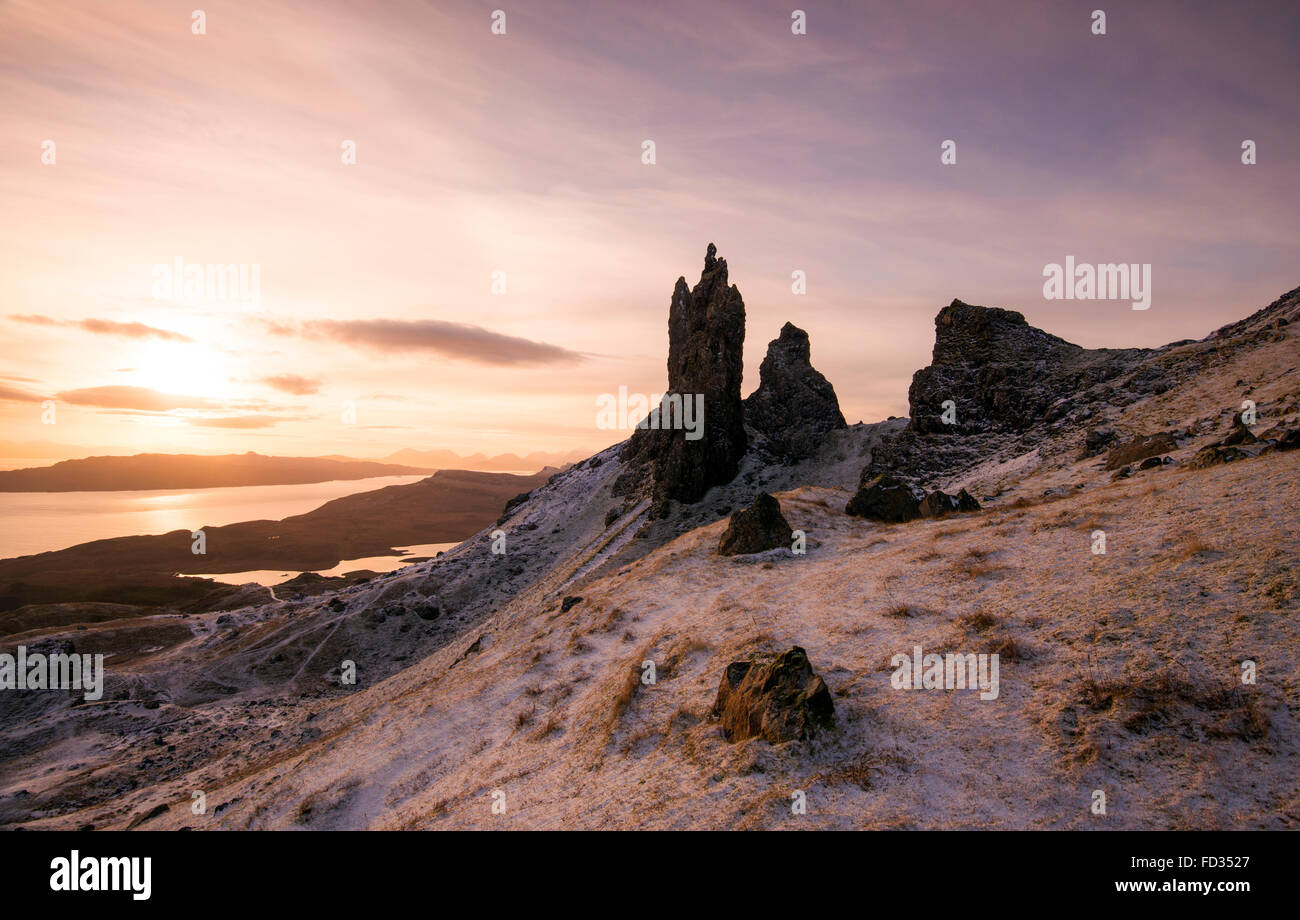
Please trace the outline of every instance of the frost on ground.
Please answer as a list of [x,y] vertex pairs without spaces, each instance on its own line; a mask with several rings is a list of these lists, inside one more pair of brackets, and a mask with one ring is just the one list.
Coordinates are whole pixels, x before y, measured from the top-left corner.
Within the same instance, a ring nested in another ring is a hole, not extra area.
[[[1027,449],[1020,439],[932,484],[951,491],[968,486],[985,505],[980,512],[885,526],[842,512],[874,450],[906,420],[832,431],[819,456],[790,467],[769,462],[758,438],[735,481],[660,520],[611,492],[621,470],[618,445],[556,476],[490,527],[442,557],[332,594],[195,616],[133,616],[130,609],[100,605],[76,621],[109,648],[110,692],[97,704],[29,694],[8,718],[0,774],[0,823],[30,827],[165,828],[1292,828],[1300,825],[1300,636],[1295,509],[1300,501],[1300,451],[1281,451],[1197,470],[1188,461],[1231,430],[1231,414],[1247,398],[1261,411],[1257,431],[1300,423],[1300,372],[1294,331],[1256,330],[1248,319],[1234,334],[1256,337],[1202,361],[1176,353],[1211,347],[1199,342],[1152,353],[1152,360],[1197,367],[1165,388],[1090,409],[1086,423],[1061,425]],[[800,645],[835,697],[836,727],[808,742],[724,741],[711,707],[728,662]],[[894,689],[891,657],[923,651],[998,654],[1001,684],[995,701],[964,691]],[[791,527],[807,532],[807,553],[715,554],[729,514],[761,491],[774,492]],[[1115,480],[1103,453],[1085,449],[1089,430],[1103,424],[1128,434],[1177,431],[1170,461]],[[70,620],[6,637],[29,644],[79,635]],[[341,682],[342,662],[355,662],[357,684]],[[807,814],[791,813],[794,793],[805,793]],[[1257,683],[1242,683],[1244,662],[1257,667]],[[204,793],[205,813],[192,812],[195,791]],[[1107,813],[1093,813],[1100,789]]]

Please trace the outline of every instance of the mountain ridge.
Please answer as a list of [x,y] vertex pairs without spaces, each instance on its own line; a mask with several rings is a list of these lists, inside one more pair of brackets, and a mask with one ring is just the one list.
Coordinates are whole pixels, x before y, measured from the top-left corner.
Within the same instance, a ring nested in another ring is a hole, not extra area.
[[[1275,668],[1260,686],[1227,694],[1224,677],[1262,648],[1300,648],[1298,537],[1284,525],[1300,496],[1300,451],[1224,452],[1246,438],[1232,420],[1247,398],[1258,408],[1257,442],[1300,424],[1300,381],[1294,325],[1300,289],[1201,340],[1095,356],[1011,318],[965,304],[950,312],[935,370],[913,381],[923,420],[936,396],[953,399],[966,427],[901,419],[827,430],[811,455],[794,461],[749,419],[734,475],[689,502],[666,496],[644,479],[624,489],[626,441],[585,459],[511,500],[501,517],[440,557],[324,595],[187,617],[181,640],[162,641],[158,618],[109,678],[118,709],[29,696],[3,724],[13,739],[0,799],[0,823],[40,827],[404,828],[463,827],[787,827],[789,789],[810,789],[809,827],[1090,827],[1086,793],[1118,774],[1133,778],[1109,826],[1289,827],[1300,821],[1295,783],[1300,721],[1286,702],[1300,693],[1300,675]],[[794,645],[802,647],[835,696],[836,727],[818,742],[728,744],[709,708],[727,663]],[[889,655],[915,646],[1000,653],[1006,682],[996,708],[959,695],[902,693],[889,685]],[[876,467],[949,492],[968,487],[984,507],[978,513],[888,525],[841,512],[860,478]],[[728,515],[771,493],[807,547],[728,557],[716,554]],[[97,792],[63,772],[54,736],[81,731],[108,736],[161,730],[174,749],[144,765],[113,742],[94,753]],[[1107,447],[1154,434],[1164,457],[1114,472]],[[65,623],[14,638],[89,646],[97,626],[76,634]],[[159,802],[187,801],[189,788],[204,788],[220,809],[201,819]],[[995,345],[1027,338],[1032,374]],[[504,790],[511,804],[505,818],[488,809],[488,791]],[[1113,540],[1109,555],[1089,550],[1100,528]],[[1198,763],[1242,763],[1241,771],[1197,771]],[[357,664],[359,684],[342,681],[342,660]],[[641,684],[644,661],[656,662],[657,683]],[[1109,708],[1093,704],[1097,688],[1112,688]],[[984,355],[970,361],[963,337]]]

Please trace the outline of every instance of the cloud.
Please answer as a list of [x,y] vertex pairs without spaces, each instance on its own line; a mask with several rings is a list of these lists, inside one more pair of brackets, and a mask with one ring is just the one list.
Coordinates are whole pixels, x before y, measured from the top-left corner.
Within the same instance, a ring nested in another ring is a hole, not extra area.
[[188,424],[193,426],[241,429],[260,429],[272,427],[280,422],[294,420],[267,415],[246,415],[244,416],[190,418],[186,420]]
[[313,378],[308,378],[292,374],[281,374],[260,378],[261,382],[276,389],[295,395],[309,395],[319,392],[321,380]]
[[524,366],[569,363],[582,360],[584,356],[559,346],[501,334],[473,325],[434,320],[405,321],[385,319],[346,321],[321,320],[304,324],[302,332],[309,337],[325,338],[355,346],[370,348],[386,352],[427,351],[449,358],[490,365]]
[[0,385],[0,400],[6,401],[23,402],[40,402],[43,398],[37,395],[16,388]]
[[76,324],[80,329],[97,334],[113,335],[131,338],[155,338],[166,341],[189,343],[194,341],[191,337],[172,331],[150,326],[137,322],[123,323],[99,319],[85,319]]
[[176,332],[146,325],[138,322],[130,322],[126,323],[103,319],[89,318],[78,321],[60,321],[46,316],[33,314],[19,315],[10,314],[7,318],[13,321],[45,326],[72,326],[94,334],[117,336],[136,339],[155,338],[160,340],[187,343],[194,342],[192,338]]
[[208,409],[218,406],[213,400],[192,396],[166,393],[144,387],[130,386],[102,386],[59,392],[57,399],[74,405],[121,409],[130,409],[155,412],[164,412],[176,409]]

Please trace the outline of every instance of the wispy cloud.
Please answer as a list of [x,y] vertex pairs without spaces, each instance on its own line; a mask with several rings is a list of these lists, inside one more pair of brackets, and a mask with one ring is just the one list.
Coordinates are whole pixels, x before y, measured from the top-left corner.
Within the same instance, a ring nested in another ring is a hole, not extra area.
[[275,389],[294,395],[309,395],[319,392],[321,380],[293,374],[280,374],[259,378],[261,382]]
[[554,345],[499,333],[474,325],[435,320],[408,321],[385,319],[343,321],[323,320],[306,322],[300,329],[308,338],[323,338],[354,346],[392,353],[416,351],[427,351],[447,358],[482,364],[522,366],[572,363],[583,360],[583,354]]
[[191,337],[172,331],[151,326],[138,322],[121,322],[96,318],[88,318],[77,321],[58,320],[52,317],[36,314],[8,315],[9,320],[35,325],[73,327],[94,334],[124,337],[134,339],[155,339],[174,342],[189,343],[194,341]]
[[114,386],[110,385],[64,391],[57,394],[57,399],[73,405],[103,408],[136,410],[152,412],[165,412],[178,409],[210,409],[219,407],[220,403],[208,398],[161,392],[150,388],[133,386]]
[[42,401],[43,397],[20,389],[3,385],[0,385],[0,400],[18,402],[38,402]]
[[268,415],[246,415],[242,416],[210,417],[196,417],[186,419],[186,423],[192,426],[237,429],[261,429],[273,427],[281,422],[297,420],[290,418],[285,418]]

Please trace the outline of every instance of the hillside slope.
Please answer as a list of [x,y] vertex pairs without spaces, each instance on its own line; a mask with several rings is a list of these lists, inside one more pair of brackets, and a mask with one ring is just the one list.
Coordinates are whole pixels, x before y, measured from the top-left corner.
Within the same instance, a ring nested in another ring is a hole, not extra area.
[[[0,766],[0,823],[45,826],[244,828],[659,827],[1300,827],[1300,687],[1296,507],[1300,494],[1300,358],[1294,324],[1300,292],[1204,340],[1129,355],[1117,375],[1051,418],[1011,430],[919,431],[904,420],[829,432],[814,458],[778,464],[756,431],[734,479],[693,504],[669,503],[652,519],[649,499],[618,494],[620,444],[541,484],[488,527],[441,558],[331,594],[228,612],[96,625],[116,643],[106,700],[94,704],[26,693],[0,714],[10,746]],[[798,644],[835,695],[836,728],[808,742],[724,741],[710,708],[728,662]],[[844,515],[859,471],[888,460],[900,473],[943,488],[970,487],[985,507],[977,513],[888,525]],[[924,650],[999,654],[1002,686],[994,701],[961,691],[907,691],[891,687],[891,656]],[[761,491],[776,492],[791,527],[807,532],[807,554],[715,555],[726,515]],[[8,640],[85,643],[65,622]],[[1244,435],[1233,417],[1249,399],[1259,414]],[[193,789],[205,791],[210,812],[196,817],[188,808]],[[793,791],[807,793],[808,814],[790,814]],[[1090,811],[1096,789],[1108,797],[1105,818]],[[953,377],[959,404],[977,383]],[[645,661],[655,662],[656,683],[639,683]],[[1258,667],[1258,683],[1240,682],[1246,661]],[[357,684],[341,680],[343,662],[356,664]],[[506,813],[493,813],[493,792],[505,793]],[[1097,530],[1106,533],[1107,553],[1094,553]]]

